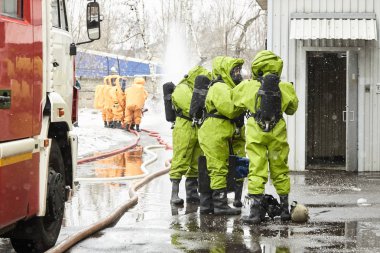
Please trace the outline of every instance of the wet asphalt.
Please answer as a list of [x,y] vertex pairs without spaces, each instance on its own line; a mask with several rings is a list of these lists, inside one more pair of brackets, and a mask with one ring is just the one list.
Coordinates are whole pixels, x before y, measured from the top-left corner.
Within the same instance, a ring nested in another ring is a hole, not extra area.
[[[348,173],[343,171],[323,170],[316,169],[303,172],[291,173],[291,187],[290,199],[306,205],[309,209],[310,219],[307,223],[299,224],[290,222],[284,223],[277,219],[270,219],[258,226],[245,224],[239,219],[244,215],[248,215],[249,211],[247,203],[242,210],[242,215],[230,217],[226,216],[200,215],[198,205],[185,204],[181,207],[170,206],[170,195],[171,185],[167,175],[158,178],[139,191],[139,204],[124,215],[114,227],[110,227],[75,246],[68,252],[231,252],[380,252],[380,173]],[[65,223],[59,241],[108,213],[119,204],[128,199],[128,188],[132,182],[123,183],[89,183],[81,184],[76,196],[68,206]],[[163,168],[165,160],[170,159],[171,153],[164,150],[158,150],[159,160],[147,169],[152,172]],[[142,145],[155,144],[154,140],[143,133]],[[266,192],[275,195],[274,186],[268,183]],[[185,198],[183,179],[180,195]],[[365,199],[366,203],[358,206],[358,199]],[[246,183],[242,196],[246,195],[247,188]],[[229,196],[232,203],[233,192]]]
[[[291,173],[291,186],[290,201],[295,200],[309,207],[310,219],[307,223],[299,224],[290,222],[284,223],[277,219],[273,220],[269,219],[259,226],[243,224],[240,218],[250,212],[247,203],[242,209],[242,215],[230,217],[226,216],[200,215],[198,205],[185,204],[181,207],[170,206],[170,194],[171,186],[168,175],[161,176],[139,190],[139,203],[122,217],[116,225],[100,232],[72,248],[69,252],[231,252],[380,252],[380,173],[350,173],[342,171],[316,169],[307,171]],[[75,202],[83,206],[74,206],[75,199],[66,207],[71,215],[66,217],[66,224],[61,233],[60,240],[103,216],[119,204],[128,199],[128,188],[131,183],[91,183],[81,184]],[[147,169],[152,172],[163,168],[165,160],[170,159],[171,153],[162,149],[158,150],[159,160]],[[141,144],[145,146],[156,143],[149,136],[143,134]],[[273,186],[269,182],[265,191],[276,196]],[[180,184],[181,189],[180,196],[185,197],[184,180]],[[247,188],[246,181],[242,196],[246,195]],[[232,204],[233,193],[228,195]],[[358,201],[367,201],[359,206]]]
[[[309,207],[310,219],[307,223],[300,224],[289,222],[284,223],[277,219],[266,221],[259,225],[248,225],[241,222],[240,217],[249,214],[248,203],[242,209],[242,215],[230,216],[199,215],[199,206],[185,203],[183,207],[174,207],[170,205],[170,196],[171,184],[167,175],[161,176],[139,190],[139,203],[125,214],[115,225],[104,230],[81,242],[68,251],[72,253],[87,252],[266,252],[380,252],[380,173],[350,173],[342,171],[316,169],[303,172],[291,172],[291,186],[290,201],[295,200]],[[110,213],[114,209],[129,199],[128,190],[133,181],[111,182],[82,182],[77,185],[76,192],[70,202],[66,204],[65,218],[58,243],[64,239]],[[141,156],[136,148],[132,153],[84,165],[78,166],[78,177],[107,177],[127,175],[131,169],[128,164],[135,163],[132,169],[135,174],[141,173],[138,167],[147,156]],[[165,161],[171,157],[171,152],[162,149],[157,151],[159,159],[147,169],[152,172],[162,169]],[[0,252],[13,252],[7,239],[0,239]],[[157,144],[155,140],[143,132],[141,142],[142,146]],[[276,196],[273,186],[269,182],[265,191]],[[184,179],[181,183],[180,197],[185,197]],[[246,181],[242,196],[246,195],[247,188]],[[233,193],[229,197],[232,204]],[[166,132],[163,137],[170,137]]]

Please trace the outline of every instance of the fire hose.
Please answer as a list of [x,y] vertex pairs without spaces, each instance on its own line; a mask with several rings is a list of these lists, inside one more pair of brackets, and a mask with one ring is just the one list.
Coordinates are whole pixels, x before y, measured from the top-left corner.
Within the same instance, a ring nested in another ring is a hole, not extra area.
[[[105,228],[112,226],[112,224],[116,224],[123,214],[138,203],[137,190],[144,186],[152,180],[169,172],[170,164],[170,160],[165,162],[165,168],[158,171],[144,176],[141,180],[133,184],[129,190],[130,199],[124,203],[108,215],[108,216],[70,236],[54,247],[47,251],[47,253],[59,253],[64,252],[79,242],[97,232]],[[147,161],[143,163],[142,167],[146,172],[145,167],[158,159],[157,155],[149,151],[151,149],[162,148],[171,149],[170,145],[163,141],[157,132],[142,130],[151,136],[156,138],[161,145],[154,145],[148,146],[143,150],[155,155]],[[121,149],[94,157],[80,160],[80,164],[100,159],[120,153],[135,146],[140,138],[137,132],[132,132],[138,137],[135,143]],[[136,179],[136,177],[124,177],[123,180]]]

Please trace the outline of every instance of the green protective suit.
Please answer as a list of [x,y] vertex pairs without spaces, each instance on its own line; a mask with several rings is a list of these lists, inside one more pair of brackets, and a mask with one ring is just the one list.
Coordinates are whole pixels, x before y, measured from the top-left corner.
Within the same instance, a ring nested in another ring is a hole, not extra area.
[[[202,153],[198,140],[198,131],[197,127],[193,127],[191,120],[182,118],[177,116],[175,126],[173,132],[173,156],[171,164],[171,168],[169,174],[171,179],[180,179],[184,176],[191,178],[198,178],[198,158]],[[211,73],[206,69],[200,66],[194,66],[189,72],[186,78],[182,79],[175,89],[172,95],[172,102],[177,112],[184,115],[185,117],[189,117],[190,105],[194,87],[195,78],[199,75],[205,75],[211,78]]]
[[[250,162],[249,166],[248,185],[248,190],[249,194],[262,194],[266,183],[268,179],[268,167],[269,165],[270,176],[279,195],[285,195],[289,193],[290,187],[289,169],[287,163],[289,151],[289,146],[287,142],[286,122],[282,118],[270,132],[264,132],[256,122],[254,118],[250,117],[247,122],[246,129],[246,149]],[[256,79],[261,71],[264,76],[270,73],[281,75],[283,64],[282,59],[270,51],[265,50],[258,53],[254,59],[251,66],[254,80],[245,80],[231,92],[234,102],[237,107],[248,109],[251,113],[255,113],[255,107],[256,95],[261,85]],[[291,83],[280,81],[279,86],[281,92],[282,100],[281,105],[282,111],[289,115],[293,115],[296,111],[298,107],[298,99],[296,95],[294,87]]]
[[[207,159],[207,166],[210,177],[211,184],[210,186],[212,190],[222,189],[227,187],[227,182],[226,177],[228,172],[228,168],[227,164],[229,155],[229,141],[233,136],[235,132],[235,125],[230,120],[208,117],[205,120],[199,130],[198,135],[200,145]],[[244,60],[235,58],[218,56],[213,61],[213,77],[216,78],[220,76],[223,81],[217,82],[210,87],[206,98],[205,105],[207,113],[213,113],[225,116],[232,120],[243,112],[244,109],[236,108],[232,100],[231,92],[235,85],[230,75],[230,72],[235,66],[244,64]],[[240,146],[239,150],[242,150],[241,142],[235,147]],[[241,141],[241,136],[237,140]]]

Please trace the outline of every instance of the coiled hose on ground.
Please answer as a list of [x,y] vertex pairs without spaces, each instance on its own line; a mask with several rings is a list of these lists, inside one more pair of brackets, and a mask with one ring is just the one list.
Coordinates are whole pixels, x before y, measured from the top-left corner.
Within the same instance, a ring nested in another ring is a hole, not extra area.
[[[123,214],[138,203],[137,190],[144,186],[152,180],[169,172],[170,164],[170,160],[166,161],[164,169],[158,171],[150,174],[145,173],[146,171],[146,166],[157,160],[157,154],[150,151],[150,149],[165,148],[166,150],[171,149],[171,146],[164,141],[160,136],[158,132],[151,131],[143,129],[143,131],[148,133],[149,136],[156,138],[160,145],[151,145],[144,148],[144,151],[154,155],[142,164],[141,168],[144,172],[144,174],[138,176],[144,178],[133,184],[129,190],[130,199],[124,203],[106,217],[70,236],[54,247],[47,251],[47,253],[61,253],[66,251],[79,242],[95,233],[116,223],[121,218]],[[137,140],[132,144],[124,148],[89,158],[86,158],[78,161],[78,164],[81,164],[94,161],[121,153],[136,146],[141,137],[137,132],[133,131],[133,133],[137,136]],[[125,180],[136,179],[136,176],[131,176],[129,177],[124,177],[116,178],[116,180]],[[85,180],[77,178],[76,181],[80,181]],[[114,179],[106,178],[109,181]],[[100,180],[96,179],[91,179],[94,180]]]

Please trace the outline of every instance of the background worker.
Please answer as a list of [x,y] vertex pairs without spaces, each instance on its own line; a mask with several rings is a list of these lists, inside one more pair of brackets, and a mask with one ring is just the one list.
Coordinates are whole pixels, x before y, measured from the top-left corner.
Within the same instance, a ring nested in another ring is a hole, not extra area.
[[102,111],[102,118],[104,123],[104,127],[108,127],[108,123],[106,117],[106,110],[104,109],[105,105],[105,90],[107,86],[106,83],[105,79],[103,82],[103,84],[97,85],[95,89],[94,104],[94,108]]
[[102,90],[102,97],[104,97],[104,105],[102,111],[102,115],[105,127],[114,128],[113,115],[112,107],[113,109],[112,90],[112,84],[110,80],[110,76],[106,76],[104,79],[104,87]]
[[199,202],[198,187],[198,158],[202,153],[198,141],[198,126],[192,126],[192,119],[189,115],[191,101],[193,93],[195,78],[199,75],[205,75],[211,78],[211,73],[206,69],[200,66],[194,66],[188,73],[179,83],[172,94],[172,100],[176,113],[176,118],[173,133],[173,157],[169,174],[172,183],[171,204],[180,205],[184,202],[178,195],[180,182],[183,176],[187,177],[185,183],[186,195],[186,201],[189,203]]
[[125,98],[126,102],[125,109],[125,118],[126,126],[125,128],[128,132],[132,123],[136,124],[136,131],[141,132],[140,127],[142,115],[142,110],[146,101],[148,94],[144,87],[145,83],[145,79],[141,77],[135,77],[133,85],[125,90]]
[[[242,220],[251,223],[260,223],[265,216],[265,211],[262,204],[265,185],[268,180],[268,166],[269,168],[270,176],[277,193],[280,198],[282,220],[290,220],[288,197],[290,189],[289,169],[287,163],[289,151],[289,146],[287,140],[286,123],[282,116],[283,112],[289,115],[293,115],[296,111],[298,107],[298,100],[293,85],[288,82],[284,82],[279,79],[281,75],[283,64],[282,59],[270,51],[265,50],[258,53],[252,62],[251,67],[253,79],[244,81],[232,91],[233,99],[235,106],[249,110],[251,116],[248,118],[246,128],[246,148],[249,161],[248,190],[249,196],[253,201],[250,208],[250,215]],[[273,110],[273,121],[262,121],[266,118],[265,114]],[[268,106],[264,113],[262,110],[263,106]]]
[[229,207],[227,200],[227,181],[228,167],[227,163],[230,153],[229,143],[230,143],[235,131],[235,124],[230,121],[241,114],[244,110],[236,110],[231,97],[231,90],[242,81],[242,77],[240,73],[244,60],[237,58],[219,56],[213,59],[212,68],[212,72],[213,78],[217,80],[209,89],[205,100],[206,118],[199,130],[198,134],[200,146],[206,157],[207,163],[207,168],[210,178],[210,183],[211,193],[201,194],[201,212],[206,213],[208,208],[210,208],[209,212],[216,214],[235,215],[240,214],[241,210]]
[[111,67],[111,74],[109,77],[109,79],[112,84],[111,97],[113,105],[112,104],[113,122],[113,127],[116,128],[122,128],[122,123],[124,119],[125,101],[125,96],[121,86],[122,82],[122,78],[118,73],[115,67]]

